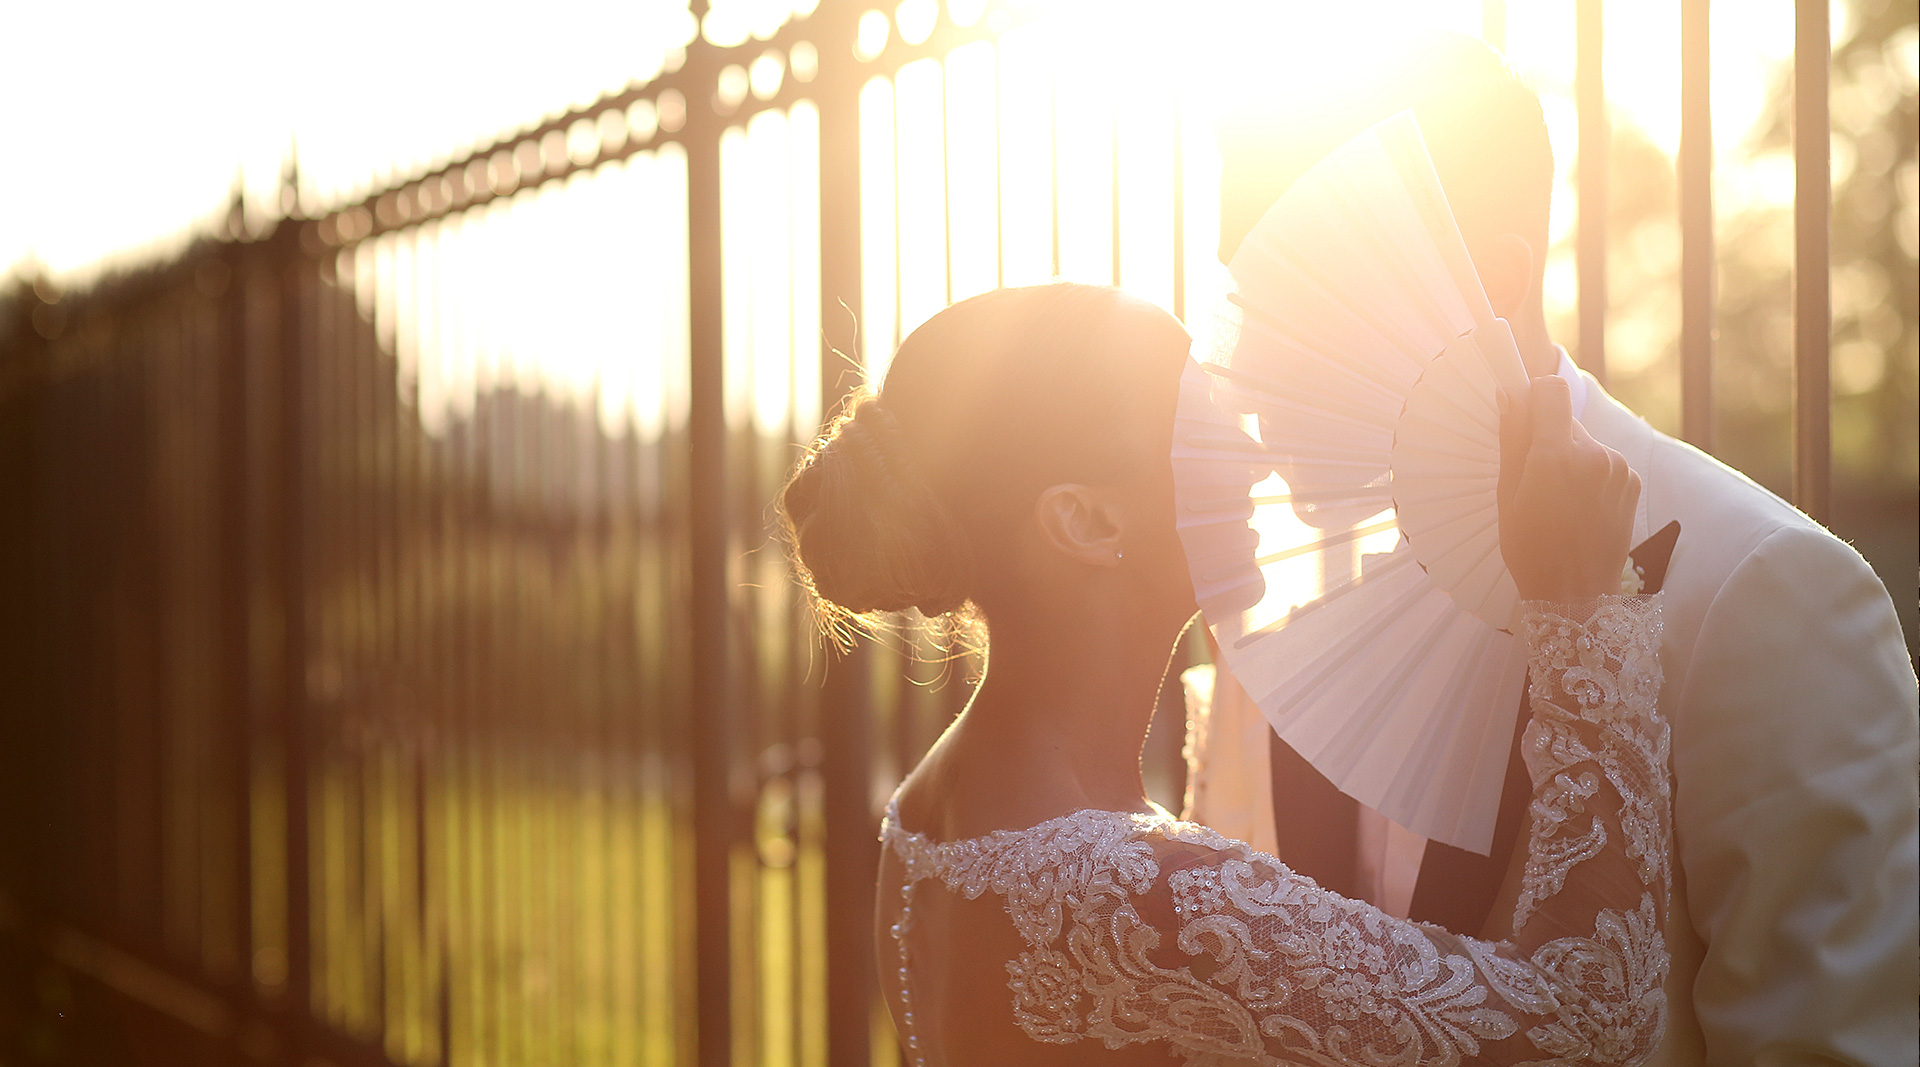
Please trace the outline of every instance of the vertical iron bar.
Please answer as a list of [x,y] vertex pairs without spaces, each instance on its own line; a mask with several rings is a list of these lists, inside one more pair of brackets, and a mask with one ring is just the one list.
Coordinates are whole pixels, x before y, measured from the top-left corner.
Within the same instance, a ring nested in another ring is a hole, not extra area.
[[[611,829],[619,824],[620,793],[616,783],[624,765],[615,716],[621,700],[620,675],[617,656],[618,604],[631,604],[632,591],[626,581],[628,560],[614,557],[618,540],[621,483],[614,478],[610,463],[617,440],[599,420],[599,390],[584,417],[590,426],[593,467],[588,533],[592,572],[609,590],[609,597],[595,606],[593,635],[588,650],[592,660],[593,719],[581,740],[592,746],[597,834],[583,840],[590,854],[599,855],[597,887],[601,906],[596,922],[602,932],[601,986],[595,999],[607,1033],[607,1048],[619,1052],[630,1019],[624,1018],[617,1001],[620,990],[619,969],[613,954],[625,951],[618,938],[619,889],[613,859],[617,841]],[[601,188],[611,179],[612,167],[594,175]]]
[[722,344],[723,330],[719,142],[725,124],[696,99],[689,107],[687,136],[690,333],[689,417],[693,709],[697,1043],[698,1061],[704,1067],[724,1067],[731,1063],[732,1000],[730,966],[732,952],[730,866],[736,824],[730,780],[732,728],[727,699],[726,436]]
[[247,382],[250,368],[246,340],[246,273],[252,258],[245,247],[229,243],[216,253],[226,272],[226,282],[217,297],[218,328],[215,444],[218,468],[213,490],[217,511],[219,555],[215,562],[219,604],[220,719],[226,727],[214,742],[230,807],[227,832],[233,835],[231,866],[224,874],[232,885],[232,946],[241,988],[249,987],[253,956],[252,891],[251,776],[255,742],[249,698],[248,611],[249,548],[247,532],[249,490],[247,474]]
[[[528,565],[540,549],[545,515],[541,478],[545,456],[540,413],[544,403],[543,382],[526,380],[527,364],[517,358],[505,425],[510,436],[512,478],[505,501],[507,587],[510,599],[508,673],[503,734],[514,739],[508,756],[511,823],[507,836],[509,862],[515,865],[510,900],[502,903],[510,913],[515,937],[528,947],[527,958],[541,958],[549,979],[537,987],[516,991],[518,1052],[525,1062],[537,1063],[548,1057],[555,948],[544,923],[546,916],[549,849],[537,821],[545,806],[540,795],[544,751],[540,737],[550,722],[548,701],[541,692],[541,661],[525,651],[536,648],[538,632],[533,619],[540,595],[536,574]],[[536,193],[523,186],[508,211],[531,215]]]
[[423,322],[438,327],[437,310],[429,310],[425,260],[433,254],[434,225],[410,228],[403,238],[409,245],[405,296],[413,329],[414,379],[410,401],[400,413],[407,444],[400,501],[403,619],[407,640],[407,667],[411,675],[412,800],[412,895],[413,921],[408,948],[413,969],[411,1050],[418,1057],[422,1048],[432,1049],[432,1062],[445,1063],[448,1058],[439,1028],[444,978],[433,963],[440,951],[434,900],[441,881],[430,867],[440,847],[439,829],[431,823],[436,810],[433,798],[440,781],[440,678],[439,617],[426,609],[432,603],[433,547],[430,522],[432,495],[438,487],[431,464],[431,442],[420,415],[421,388],[430,358]]
[[1481,5],[1482,39],[1495,49],[1504,51],[1506,47],[1507,21],[1507,7],[1506,0],[1482,0]]
[[[994,98],[993,127],[994,167],[994,241],[996,266],[995,288],[1006,287],[1006,236],[1005,219],[1006,173],[1005,142],[1001,119],[1005,109],[1005,59],[1003,45],[997,40],[992,43],[994,58],[993,86]],[[858,100],[857,85],[853,95],[833,102],[841,106],[851,106],[857,120]],[[822,393],[822,412],[830,412],[833,394]],[[858,169],[852,175],[856,202]],[[823,200],[827,197],[823,183]],[[822,228],[823,235],[832,232]]]
[[1712,151],[1709,24],[1710,0],[1680,0],[1681,85],[1681,127],[1678,166],[1680,224],[1682,243],[1681,397],[1683,439],[1704,450],[1711,450],[1713,412],[1712,371],[1715,307],[1715,259],[1712,190]]
[[356,432],[366,436],[366,453],[355,470],[355,568],[361,575],[362,627],[358,634],[355,708],[363,728],[353,755],[356,771],[356,819],[363,974],[369,986],[366,1021],[371,1039],[385,1047],[390,1033],[390,1005],[394,992],[387,978],[388,916],[385,909],[384,807],[390,712],[388,597],[385,532],[385,484],[390,467],[390,443],[381,441],[382,417],[381,374],[391,369],[380,348],[381,274],[379,247],[385,237],[373,237],[356,247],[356,301],[364,283],[370,312],[353,324],[359,338],[355,348],[355,394]]
[[1577,196],[1578,359],[1581,367],[1606,384],[1605,320],[1608,304],[1607,281],[1607,251],[1610,133],[1602,69],[1603,47],[1602,0],[1576,0],[1576,58],[1575,85],[1578,129]]
[[1109,117],[1109,131],[1110,261],[1110,284],[1118,288],[1122,283],[1122,251],[1121,247],[1122,207],[1121,109],[1125,104],[1113,99]]
[[881,339],[884,355],[890,368],[892,353],[908,332],[903,325],[905,302],[902,281],[903,245],[901,233],[901,145],[900,130],[901,104],[896,67],[887,74],[891,87],[889,120],[893,127],[890,139],[888,170],[892,184],[890,205],[892,213],[891,238],[893,245],[891,291],[893,295],[892,336]]
[[[479,652],[469,662],[476,712],[472,741],[476,751],[474,784],[477,870],[474,945],[510,944],[510,920],[504,904],[512,898],[504,880],[506,763],[511,746],[504,732],[507,672],[504,664],[509,604],[503,540],[504,486],[511,484],[500,458],[511,396],[504,381],[493,379],[477,396],[472,444],[468,456],[472,479],[467,531],[472,559],[470,590],[474,605],[473,627]],[[499,954],[476,951],[473,961],[479,973],[472,1005],[479,1058],[484,1062],[509,1061],[507,1035],[519,1024]],[[487,262],[497,264],[505,206],[496,201],[485,229]],[[476,355],[498,339],[484,332],[476,345]]]
[[278,539],[282,546],[276,580],[281,617],[278,691],[283,753],[286,823],[287,958],[286,985],[292,1036],[289,1062],[304,1062],[312,1016],[308,748],[305,728],[307,703],[306,624],[306,495],[311,489],[304,460],[307,398],[303,383],[308,361],[301,357],[306,330],[303,301],[314,266],[300,248],[301,233],[313,224],[280,226],[270,245],[279,288],[276,349],[272,355],[278,362],[278,434],[276,453],[279,490]]
[[[538,999],[538,1047],[548,1061],[579,1059],[571,1019],[579,1004],[571,980],[578,963],[578,940],[558,923],[569,878],[561,868],[571,856],[565,814],[578,786],[560,767],[580,705],[578,692],[569,685],[558,699],[539,700],[536,694],[559,690],[555,658],[545,653],[528,658],[531,737],[527,740],[529,792],[529,859],[536,874],[533,933],[546,958],[550,979]],[[528,494],[529,524],[537,557],[549,572],[524,571],[527,587],[522,618],[534,639],[539,602],[553,596],[551,568],[566,555],[572,517],[568,508],[573,472],[564,451],[567,416],[550,373],[541,373],[542,382],[528,404],[534,460]],[[559,191],[553,186],[542,186],[527,209],[550,211]]]
[[[195,399],[187,369],[190,341],[182,308],[184,294],[176,292],[164,297],[156,326],[156,375],[160,404],[169,409],[157,415],[158,443],[154,478],[166,503],[159,506],[158,532],[163,539],[160,557],[160,612],[151,620],[156,627],[162,697],[159,701],[161,848],[160,916],[163,944],[180,958],[192,960],[198,953],[197,903],[189,871],[199,862],[199,842],[193,833],[193,811],[187,806],[198,779],[190,755],[196,721],[190,657],[193,633],[182,618],[189,609],[186,545],[194,540],[189,511],[193,497],[187,471],[193,441],[186,425],[196,421]],[[65,500],[56,501],[55,521],[64,516]],[[64,572],[56,558],[55,573]]]
[[421,942],[419,965],[429,979],[425,1021],[436,1064],[452,1064],[448,917],[453,886],[450,877],[452,784],[454,780],[449,664],[453,661],[445,570],[444,507],[448,481],[445,446],[451,431],[448,403],[444,393],[447,327],[441,286],[445,239],[451,219],[426,225],[416,232],[416,254],[412,262],[416,324],[424,318],[433,325],[430,337],[416,326],[416,406],[427,366],[439,377],[434,386],[441,402],[441,435],[429,438],[422,423],[416,460],[419,482],[414,494],[416,620],[421,629],[417,650],[424,677],[422,710],[425,720],[421,745],[418,875],[420,888]]
[[332,657],[332,619],[319,592],[323,576],[331,571],[342,522],[338,501],[332,495],[339,383],[337,364],[343,347],[340,277],[343,254],[328,250],[317,256],[310,298],[312,340],[301,359],[288,355],[288,373],[299,375],[303,398],[303,455],[305,463],[302,513],[312,524],[302,532],[306,561],[297,575],[311,598],[303,620],[307,643],[299,652],[310,661],[307,674],[299,680],[308,710],[301,720],[304,735],[302,773],[307,788],[301,800],[307,811],[307,889],[313,907],[306,932],[310,956],[308,1012],[317,1020],[338,1011],[331,976],[339,952],[329,939],[336,913],[333,902],[319,890],[337,860],[331,849],[333,816],[326,799],[334,753],[322,728],[327,720],[317,713],[328,668],[338,668],[338,657]]
[[[405,745],[414,718],[409,689],[406,622],[402,608],[400,557],[404,420],[401,414],[398,315],[389,323],[385,315],[397,312],[404,295],[400,288],[399,247],[407,238],[402,230],[376,238],[373,262],[374,278],[373,368],[370,416],[379,429],[372,506],[373,561],[376,603],[378,731],[372,752],[375,808],[373,854],[378,860],[378,874],[373,884],[379,925],[377,970],[382,997],[379,1013],[381,1042],[391,1058],[404,1058],[413,991],[405,961],[412,926],[403,906],[404,807],[408,774]],[[392,329],[391,352],[380,346],[381,329]]]
[[[936,60],[941,66],[941,75],[938,81],[940,96],[937,104],[941,133],[940,173],[942,197],[945,303],[950,304],[955,300],[953,283],[954,267],[954,238],[952,214],[953,183],[952,178],[953,152],[950,115],[952,93],[951,76],[946,56],[942,55]],[[898,119],[896,96],[896,124]]]
[[[477,394],[461,406],[465,413],[459,422],[449,419],[444,487],[440,510],[448,561],[445,575],[449,631],[449,753],[451,806],[457,816],[458,834],[449,834],[450,885],[448,935],[443,957],[447,974],[445,1020],[449,1061],[476,1062],[482,1052],[474,991],[485,987],[473,946],[482,942],[476,871],[483,852],[478,824],[480,768],[483,764],[476,718],[481,705],[475,665],[482,655],[477,588],[479,574],[470,533],[478,471],[473,459],[484,400]],[[459,361],[461,387],[480,393],[472,378],[474,323],[464,315],[465,304],[457,299],[442,301],[443,353],[443,362]],[[457,252],[460,257],[477,258],[481,247],[476,240],[475,212],[459,218]]]
[[1173,254],[1173,304],[1172,311],[1176,317],[1186,322],[1187,254],[1185,176],[1185,101],[1177,96],[1173,111],[1173,124],[1171,132],[1172,174],[1171,189],[1173,220],[1172,246]]
[[1060,276],[1062,258],[1060,216],[1060,153],[1058,141],[1059,127],[1059,100],[1057,72],[1048,69],[1048,149],[1051,243],[1051,276]]
[[[870,1063],[870,1026],[876,993],[872,931],[874,876],[879,858],[870,797],[873,751],[873,710],[866,681],[866,648],[835,660],[828,651],[819,708],[824,810],[827,971],[827,1058],[830,1065]],[[862,302],[859,71],[835,64],[831,79],[821,86],[819,159],[820,223],[820,293],[823,334],[820,356],[821,413],[829,418],[860,381],[858,331]],[[833,24],[821,26],[823,51],[854,40],[854,8],[841,4],[833,9]]]
[[1826,522],[1830,514],[1830,342],[1831,322],[1829,265],[1831,180],[1828,93],[1830,50],[1829,9],[1825,0],[1796,0],[1793,133],[1795,160],[1794,353],[1792,384],[1793,440],[1793,502],[1816,521]]

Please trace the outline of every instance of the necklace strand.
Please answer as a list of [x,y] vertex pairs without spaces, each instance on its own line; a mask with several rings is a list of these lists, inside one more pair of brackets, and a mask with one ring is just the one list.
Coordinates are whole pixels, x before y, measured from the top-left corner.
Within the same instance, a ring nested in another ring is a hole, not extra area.
[[915,1067],[925,1067],[925,1058],[920,1046],[916,1029],[910,988],[911,980],[907,934],[911,925],[913,884],[910,877],[901,883],[901,907],[899,919],[891,926],[890,931],[897,944],[899,964],[900,999],[902,1011],[902,1022],[908,1047],[907,1051]]

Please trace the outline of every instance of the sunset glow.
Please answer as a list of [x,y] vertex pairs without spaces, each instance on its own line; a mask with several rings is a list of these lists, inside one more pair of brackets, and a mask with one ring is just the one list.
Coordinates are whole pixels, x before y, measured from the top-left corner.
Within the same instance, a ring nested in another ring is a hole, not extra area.
[[[1248,84],[1282,85],[1312,108],[1318,87],[1383,47],[1384,33],[1432,27],[1493,35],[1541,92],[1558,166],[1545,294],[1551,323],[1570,332],[1577,292],[1571,249],[1578,133],[1572,97],[1574,3],[1394,0],[1357,10],[1331,5],[1052,2],[954,6],[954,23],[1010,27],[999,35],[870,79],[862,93],[860,360],[878,376],[900,338],[948,302],[992,288],[1056,278],[1117,285],[1180,313],[1201,333],[1225,283],[1216,255],[1218,174],[1213,115]],[[549,47],[481,27],[342,80],[321,75],[348,47],[331,33],[288,33],[293,64],[254,71],[246,121],[216,123],[192,101],[216,90],[189,73],[150,78],[152,120],[130,132],[151,165],[130,183],[107,160],[124,142],[89,137],[42,104],[60,94],[84,111],[113,112],[152,55],[123,41],[82,60],[51,50],[3,75],[24,121],[59,165],[9,170],[0,192],[40,208],[0,222],[0,257],[71,283],[210,225],[238,168],[252,228],[268,224],[289,145],[299,145],[300,208],[311,213],[428,165],[480,137],[671,67],[695,31],[723,46],[769,37],[812,2],[717,2],[700,26],[677,4],[577,5],[578,20],[618,32],[567,35]],[[685,343],[680,149],[671,145],[559,185],[547,184],[400,238],[386,238],[342,261],[430,428],[473,408],[474,391],[502,385],[594,398],[606,420],[660,424]],[[820,332],[817,217],[818,112],[805,102],[748,117],[722,140],[729,411],[804,438],[821,411],[812,361]],[[1715,211],[1721,219],[1788,216],[1793,194],[1791,163],[1776,149],[1755,149],[1753,128],[1792,51],[1791,0],[1714,8]],[[1605,73],[1616,139],[1647,143],[1670,160],[1678,149],[1679,21],[1659,0],[1615,0],[1605,7]],[[1616,303],[1609,326],[1615,367],[1631,375],[1670,357],[1679,304],[1669,284],[1644,300]],[[810,44],[723,69],[714,98],[740,105],[814,78],[825,58]],[[912,0],[863,15],[854,56],[872,59],[926,37],[941,11],[931,0]],[[575,129],[558,147],[562,157],[593,158],[597,138],[649,137],[684,120],[646,105],[613,130]],[[1677,218],[1638,233],[1641,250],[1623,270],[1677,271]],[[198,25],[245,23],[236,10],[206,0],[163,28],[136,16],[121,27],[177,36]],[[1843,390],[1877,383],[1879,359],[1842,346],[1836,371]],[[1910,92],[1915,75],[1910,26],[1891,75]],[[1915,228],[1912,168],[1898,184],[1902,232]],[[510,49],[513,79],[480,75]],[[1672,198],[1671,178],[1650,177],[1643,195]],[[1835,40],[1849,33],[1846,8],[1834,5]],[[57,40],[59,13],[33,13]],[[401,8],[394,17],[411,26],[426,9]],[[537,22],[531,32],[560,33],[560,19]]]

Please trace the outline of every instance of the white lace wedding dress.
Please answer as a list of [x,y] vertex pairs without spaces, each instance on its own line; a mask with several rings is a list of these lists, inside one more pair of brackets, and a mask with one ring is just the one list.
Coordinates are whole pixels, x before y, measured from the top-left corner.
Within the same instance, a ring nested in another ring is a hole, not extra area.
[[1646,1058],[1663,1032],[1670,819],[1666,725],[1657,717],[1659,598],[1605,597],[1580,605],[1527,604],[1531,709],[1523,750],[1534,785],[1531,836],[1511,941],[1485,942],[1401,919],[1325,890],[1249,846],[1166,814],[1088,810],[970,840],[938,842],[901,827],[896,797],[882,826],[881,907],[883,982],[912,1063],[943,1066],[994,1062],[1049,1063],[1322,1064],[1415,1065],[1464,1063],[1631,1064]]

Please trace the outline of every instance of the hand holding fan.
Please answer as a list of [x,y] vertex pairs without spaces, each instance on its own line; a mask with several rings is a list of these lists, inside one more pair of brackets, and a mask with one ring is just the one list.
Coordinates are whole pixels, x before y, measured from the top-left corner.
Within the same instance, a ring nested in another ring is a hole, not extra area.
[[1484,853],[1489,849],[1524,670],[1524,651],[1511,634],[1519,600],[1499,551],[1496,500],[1499,448],[1496,388],[1524,391],[1527,376],[1506,324],[1492,314],[1411,115],[1403,112],[1344,145],[1303,175],[1253,228],[1230,265],[1235,291],[1207,363],[1188,368],[1179,407],[1173,453],[1180,529],[1200,604],[1228,668],[1283,738],[1345,792],[1418,834]]

